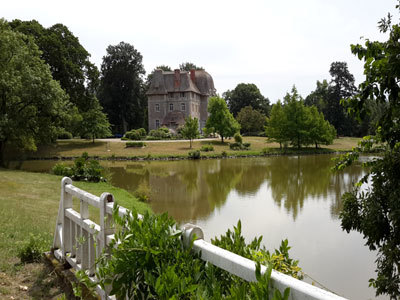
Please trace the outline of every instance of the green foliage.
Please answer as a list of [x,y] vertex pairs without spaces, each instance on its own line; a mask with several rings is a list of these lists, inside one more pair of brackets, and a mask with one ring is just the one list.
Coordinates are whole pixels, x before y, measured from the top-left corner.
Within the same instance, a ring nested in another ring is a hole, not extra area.
[[57,138],[58,139],[72,139],[73,137],[71,133],[63,129],[58,133]]
[[171,134],[168,128],[164,127],[161,127],[157,129],[150,130],[149,134],[146,139],[149,140],[156,140],[165,139],[169,139],[171,138]]
[[229,111],[225,100],[217,96],[209,98],[208,111],[210,115],[206,123],[207,132],[217,133],[221,136],[221,140],[223,143],[225,137],[231,137],[240,130],[240,126]]
[[294,86],[291,94],[287,94],[284,99],[284,105],[279,101],[272,107],[271,116],[267,119],[266,134],[270,141],[280,142],[280,149],[284,145],[289,142],[294,146],[300,149],[302,145],[307,145],[314,144],[317,149],[320,144],[328,145],[332,144],[336,134],[334,127],[325,120],[323,114],[318,112],[316,106],[306,107],[301,97],[297,92],[296,88]]
[[227,157],[227,152],[226,151],[222,151],[221,153],[222,157]]
[[191,150],[193,151],[189,151],[188,154],[188,158],[191,159],[200,159],[201,157],[201,155],[200,150]]
[[223,95],[227,102],[230,112],[236,117],[241,110],[242,109],[248,106],[255,110],[259,110],[263,115],[269,115],[270,105],[269,99],[264,97],[261,93],[258,88],[255,84],[251,84],[239,83],[233,91],[228,90]]
[[1,98],[0,121],[0,165],[4,164],[4,153],[6,144],[10,144],[22,150],[35,151],[38,143],[48,143],[53,142],[69,117],[71,106],[67,96],[60,86],[58,82],[53,79],[48,65],[40,57],[41,53],[31,38],[21,33],[12,31],[4,19],[0,19],[0,84]]
[[78,37],[74,36],[67,26],[59,23],[47,28],[45,28],[35,20],[27,21],[14,20],[9,23],[13,30],[23,33],[32,37],[42,53],[41,58],[49,65],[54,80],[58,81],[63,89],[69,96],[70,100],[78,109],[80,114],[86,112],[94,107],[95,94],[99,83],[99,72],[96,66],[89,61],[90,55],[88,52],[80,43]]
[[107,117],[105,113],[103,113],[102,108],[96,97],[93,101],[92,107],[87,111],[82,113],[82,120],[81,125],[80,132],[82,136],[86,136],[92,138],[94,144],[95,138],[102,138],[106,137],[111,136],[110,124]]
[[147,145],[143,142],[126,142],[126,148],[132,147],[141,148],[146,146]]
[[183,127],[181,128],[180,133],[182,136],[182,137],[190,140],[190,148],[192,148],[192,140],[198,137],[199,135],[199,122],[197,118],[192,118],[190,115],[189,117],[185,119],[185,123]]
[[280,100],[275,104],[273,105],[270,116],[267,120],[267,125],[265,129],[266,135],[270,141],[276,142],[280,144],[280,148],[282,148],[282,143],[288,142],[288,138],[286,134],[287,122],[287,117],[282,104]]
[[137,130],[133,129],[129,131],[124,134],[124,137],[129,140],[140,140],[142,138],[141,133]]
[[[377,277],[370,280],[370,284],[376,289],[376,295],[386,294],[392,299],[398,299],[400,295],[400,200],[400,112],[398,79],[400,75],[400,24],[392,24],[392,19],[390,15],[379,22],[380,31],[388,34],[388,39],[384,42],[366,40],[364,45],[351,45],[352,52],[364,61],[364,67],[365,81],[359,85],[360,92],[347,102],[348,108],[351,112],[360,118],[368,112],[368,101],[372,101],[378,104],[382,104],[383,111],[377,123],[379,127],[377,136],[363,140],[359,147],[342,161],[336,162],[339,168],[351,163],[363,149],[369,151],[373,148],[373,144],[382,143],[386,147],[382,157],[374,159],[367,164],[369,172],[356,186],[353,191],[343,195],[343,209],[340,216],[342,223],[342,228],[347,231],[355,230],[363,234],[367,246],[372,250],[377,251],[376,269]],[[363,183],[368,184],[368,188],[362,188]],[[400,10],[400,3],[395,7]]]
[[50,250],[50,242],[49,237],[42,235],[36,235],[30,234],[29,241],[24,243],[18,250],[17,256],[21,261],[23,263],[28,263],[39,262],[42,257],[44,252]]
[[[270,285],[271,268],[270,266],[265,274],[261,275],[261,265],[257,264],[256,273],[257,283],[249,283],[201,260],[198,255],[191,251],[191,247],[185,248],[182,243],[182,233],[176,223],[165,214],[155,215],[145,214],[142,219],[138,219],[136,210],[122,218],[118,214],[118,207],[115,205],[113,215],[116,226],[125,228],[115,235],[115,239],[110,244],[110,252],[104,252],[97,262],[97,275],[103,288],[108,285],[111,289],[111,295],[115,295],[119,299],[131,298],[150,299],[273,299],[288,299],[289,292],[287,288],[283,296]],[[243,237],[236,237],[234,243],[226,242],[234,249],[241,253],[241,246],[245,246]],[[256,243],[262,239],[256,239]],[[245,253],[251,254],[251,250]]]
[[209,152],[214,151],[214,147],[211,145],[203,145],[200,150],[201,151],[205,152]]
[[53,174],[61,176],[66,176],[70,177],[74,180],[79,181],[88,181],[92,182],[107,181],[104,177],[104,169],[97,160],[90,160],[86,152],[82,154],[82,156],[74,160],[74,165],[70,167],[66,166],[63,164],[56,164],[52,170]]
[[187,62],[179,64],[179,69],[182,71],[199,70],[204,70],[204,68],[203,67],[199,67],[197,66],[193,63],[189,62]]
[[261,132],[264,131],[264,128],[266,124],[266,115],[257,110],[255,110],[250,106],[246,106],[240,110],[236,118],[241,127],[241,130],[242,134],[251,135],[257,135]]
[[249,143],[240,143],[236,142],[234,143],[230,143],[229,146],[231,150],[249,150],[251,144]]
[[108,46],[101,67],[101,72],[99,92],[99,98],[102,105],[109,118],[111,124],[115,133],[122,132],[126,132],[128,128],[137,128],[145,126],[147,102],[147,98],[145,94],[145,86],[143,78],[145,71],[142,61],[142,55],[131,45],[121,41],[118,45]]
[[261,247],[262,236],[258,238],[254,238],[248,245],[241,233],[241,223],[239,219],[237,226],[233,227],[233,231],[228,230],[225,235],[221,235],[219,239],[217,238],[211,240],[212,244],[262,264],[267,265],[272,265],[274,269],[295,278],[302,279],[304,275],[303,274],[300,267],[298,267],[298,261],[290,258],[289,253],[290,248],[287,240],[282,241],[279,249],[275,249],[275,253],[270,253],[265,247]]
[[329,72],[332,78],[328,84],[327,80],[317,81],[317,88],[307,96],[305,102],[306,106],[316,106],[319,112],[323,113],[325,119],[334,126],[339,135],[350,136],[359,136],[363,134],[362,131],[367,131],[368,124],[358,124],[348,113],[345,107],[341,104],[342,99],[347,99],[355,94],[357,91],[355,84],[354,76],[348,71],[347,62],[332,62],[330,68]]
[[243,139],[239,132],[236,132],[234,135],[234,139],[236,143],[241,144],[242,144],[243,140]]
[[145,136],[146,138],[147,133],[146,129],[142,128],[138,128],[140,129],[137,129],[138,134],[139,132],[140,137],[144,138]]

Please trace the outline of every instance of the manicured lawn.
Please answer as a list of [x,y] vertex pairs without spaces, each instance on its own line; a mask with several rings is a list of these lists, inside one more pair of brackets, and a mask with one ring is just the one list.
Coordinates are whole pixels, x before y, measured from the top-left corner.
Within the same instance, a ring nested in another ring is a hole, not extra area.
[[[38,264],[21,265],[17,256],[18,250],[28,241],[31,235],[37,236],[41,235],[50,249],[55,226],[60,198],[60,187],[61,177],[55,175],[0,169],[0,299],[14,297],[14,299],[53,299],[51,295],[42,294],[34,296],[30,293],[43,275],[42,266]],[[91,193],[99,196],[104,192],[111,192],[119,204],[128,208],[136,208],[140,213],[150,209],[145,203],[139,202],[128,192],[105,183],[91,183],[77,182],[73,184]],[[20,285],[27,285],[29,290],[21,292],[20,287],[14,283],[21,281]],[[45,293],[45,290],[37,292]]]
[[[115,141],[106,142],[104,141],[96,141],[95,143],[85,140],[68,140],[58,141],[56,145],[40,147],[38,151],[29,155],[32,157],[72,157],[79,156],[84,152],[88,152],[90,156],[109,157],[131,157],[136,156],[145,157],[158,157],[177,156],[186,157],[189,151],[195,149],[199,149],[204,145],[213,145],[215,151],[209,152],[202,152],[202,155],[220,155],[224,150],[229,155],[237,155],[238,151],[233,151],[229,149],[229,143],[235,142],[229,138],[224,144],[220,140],[206,141],[195,141],[191,150],[189,147],[189,142],[183,142],[179,141],[171,142],[148,142],[145,148],[125,148],[125,142]],[[256,155],[266,148],[268,149],[268,152],[275,152],[279,150],[279,144],[275,143],[269,143],[265,137],[244,137],[242,142],[251,144],[249,151],[241,151],[240,155]],[[333,144],[328,146],[323,146],[320,148],[336,151],[350,150],[357,145],[360,138],[351,138],[345,137],[343,138],[335,139]],[[314,149],[312,146],[305,150],[308,153]],[[288,151],[292,151],[290,147]]]

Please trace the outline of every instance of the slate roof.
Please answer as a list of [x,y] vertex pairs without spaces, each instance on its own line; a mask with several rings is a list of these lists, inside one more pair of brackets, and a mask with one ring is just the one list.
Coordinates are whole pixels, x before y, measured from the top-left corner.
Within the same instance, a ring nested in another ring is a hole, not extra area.
[[[170,92],[194,92],[203,95],[211,96],[215,94],[215,90],[213,80],[210,74],[203,70],[195,70],[195,79],[193,83],[190,72],[184,71],[179,71],[179,74],[176,74],[176,71],[172,72],[168,72],[160,70],[156,70],[153,75],[153,76],[147,95],[161,95],[166,94]],[[177,78],[178,83],[176,85],[175,80]]]

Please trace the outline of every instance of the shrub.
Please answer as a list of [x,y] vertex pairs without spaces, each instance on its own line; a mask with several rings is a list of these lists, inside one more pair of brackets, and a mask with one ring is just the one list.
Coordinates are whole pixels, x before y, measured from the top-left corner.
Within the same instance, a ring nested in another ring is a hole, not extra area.
[[231,143],[229,146],[231,150],[248,150],[251,144],[249,143],[245,143],[241,144],[236,142],[235,143]]
[[126,148],[133,147],[139,148],[144,147],[147,145],[143,142],[126,142]]
[[104,173],[105,171],[98,161],[94,160],[89,160],[88,153],[84,152],[81,157],[74,159],[74,165],[70,167],[66,166],[63,164],[57,164],[53,167],[52,171],[55,175],[66,176],[70,177],[74,180],[79,181],[89,181],[93,182],[106,181],[104,177]]
[[242,149],[242,145],[236,142],[234,143],[229,144],[230,149],[233,150],[240,150]]
[[72,139],[73,137],[71,133],[66,131],[62,131],[59,133],[58,134],[57,138],[60,139]]
[[146,130],[144,128],[140,128],[138,129],[137,130],[138,134],[139,132],[140,137],[144,138],[147,134]]
[[168,128],[164,127],[159,127],[161,128],[154,130],[156,129],[150,130],[149,135],[147,138],[148,139],[152,139],[156,140],[161,139],[167,139],[171,138],[171,133],[170,133]]
[[222,151],[221,153],[222,157],[227,157],[227,152],[226,151]]
[[242,144],[243,140],[243,139],[240,133],[238,132],[234,134],[234,139],[236,143],[241,144]]
[[42,235],[36,235],[30,234],[30,237],[28,242],[24,244],[23,245],[18,251],[17,255],[20,259],[22,263],[26,263],[39,262],[41,259],[43,253],[50,248],[50,244],[49,239]]
[[129,140],[129,139],[123,136],[121,139],[122,140],[127,141],[125,140]]
[[252,143],[244,143],[242,144],[243,146],[246,150],[250,148],[251,144]]
[[[102,288],[109,284],[111,290],[110,295],[115,295],[117,299],[257,299],[288,299],[289,289],[285,290],[284,297],[278,290],[274,291],[269,282],[271,275],[272,266],[271,263],[265,275],[261,275],[259,262],[257,265],[256,272],[257,283],[249,283],[237,277],[201,260],[198,254],[191,252],[191,246],[184,247],[182,241],[182,232],[179,227],[167,214],[157,215],[151,215],[147,212],[141,219],[136,217],[136,211],[123,217],[118,216],[118,206],[115,206],[113,212],[114,219],[117,227],[125,228],[115,234],[115,238],[110,244],[110,253],[104,253],[98,260],[96,275]],[[250,258],[254,249],[258,249],[261,238],[255,239],[258,243],[247,245],[235,227],[235,235],[233,239],[230,231],[220,244],[238,252],[243,252],[241,247],[244,247],[244,253]]]
[[133,130],[126,132],[124,136],[128,139],[131,140],[140,140],[141,138],[141,136],[138,131],[133,129]]
[[200,159],[201,155],[199,150],[192,150],[194,151],[189,151],[188,156],[189,159]]
[[214,151],[214,147],[211,145],[203,145],[200,150],[200,151],[207,152]]

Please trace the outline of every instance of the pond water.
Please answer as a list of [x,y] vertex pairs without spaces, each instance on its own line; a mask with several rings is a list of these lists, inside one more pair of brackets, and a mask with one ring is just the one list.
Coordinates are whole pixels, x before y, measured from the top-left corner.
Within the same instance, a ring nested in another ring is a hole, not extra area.
[[[375,262],[375,253],[369,251],[361,235],[355,232],[347,233],[342,231],[338,217],[342,208],[341,195],[350,190],[352,186],[364,173],[360,165],[355,165],[340,172],[330,172],[332,155],[319,155],[315,156],[289,156],[191,161],[121,162],[101,162],[109,169],[111,183],[133,193],[137,188],[150,191],[150,205],[155,213],[167,212],[177,221],[182,224],[190,222],[202,227],[207,241],[224,233],[241,219],[243,234],[249,242],[253,237],[262,235],[266,249],[278,248],[282,239],[287,239],[292,247],[290,251],[291,257],[300,260],[299,264],[305,273],[333,292],[350,299],[376,299],[374,289],[368,287],[368,279],[374,276]],[[46,172],[56,163],[50,161],[28,161],[17,166],[25,170]],[[307,278],[308,283],[314,281]]]

